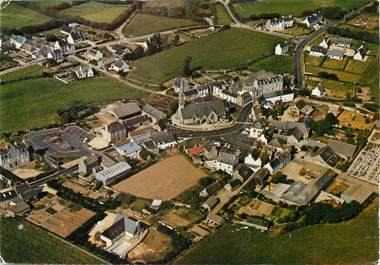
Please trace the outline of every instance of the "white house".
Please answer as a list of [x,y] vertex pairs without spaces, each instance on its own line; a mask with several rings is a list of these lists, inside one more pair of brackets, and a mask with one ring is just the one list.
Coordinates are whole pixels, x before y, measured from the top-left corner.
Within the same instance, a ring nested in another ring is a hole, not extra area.
[[244,160],[244,163],[248,165],[248,166],[261,167],[262,165],[262,161],[259,155],[257,158],[258,159],[253,158],[252,154],[250,154],[246,156]]
[[311,95],[317,97],[321,97],[323,96],[325,91],[322,86],[323,85],[319,84],[312,90]]
[[138,158],[139,155],[142,149],[142,147],[135,142],[133,141],[130,142],[125,144],[120,145],[115,148],[117,152],[121,155],[123,155],[129,158],[134,159]]
[[82,66],[82,65],[73,70],[77,78],[79,79],[92,77],[94,76],[94,72],[91,66]]
[[310,51],[309,55],[319,57],[324,57],[326,55],[327,51],[328,50],[320,46],[312,46],[310,50]]
[[75,32],[71,32],[67,37],[67,42],[70,44],[75,44],[81,42],[85,40],[85,35],[82,33],[78,31],[73,31]]
[[10,39],[10,44],[16,46],[14,47],[18,49],[26,42],[26,38],[20,35],[12,35]]
[[91,48],[87,50],[86,55],[87,59],[91,61],[98,61],[103,58],[103,54],[98,50]]
[[286,41],[285,43],[281,44],[277,44],[275,48],[275,55],[282,55],[287,54],[289,50],[289,47]]
[[294,21],[294,20],[291,15],[288,17],[274,18],[266,21],[264,27],[266,30],[271,32],[276,31],[281,31],[287,28],[293,27]]
[[354,60],[362,61],[366,61],[367,59],[367,51],[362,45],[356,52],[354,56],[353,57]]
[[319,44],[319,46],[325,49],[327,49],[329,46],[328,41],[329,43],[328,39],[323,39]]
[[129,65],[123,60],[118,60],[112,64],[111,69],[117,72],[122,72],[124,73],[129,71]]
[[344,56],[344,52],[340,50],[334,49],[327,51],[326,56],[331,59],[339,60],[343,60]]

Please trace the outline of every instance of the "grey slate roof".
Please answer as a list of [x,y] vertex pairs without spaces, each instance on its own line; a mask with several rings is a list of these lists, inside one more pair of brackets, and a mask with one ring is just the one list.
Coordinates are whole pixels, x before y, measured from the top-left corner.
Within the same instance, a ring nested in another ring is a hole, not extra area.
[[334,49],[335,50],[331,50],[327,51],[326,55],[329,56],[333,56],[342,57],[344,56],[344,52],[343,51]]
[[164,119],[167,118],[167,115],[161,111],[154,107],[148,104],[144,106],[142,110],[149,115],[158,120]]
[[205,101],[203,102],[190,104],[186,106],[181,110],[183,118],[186,119],[191,119],[194,115],[199,118],[201,118],[204,116],[208,116],[213,110],[217,115],[222,116],[226,115],[227,111],[227,110],[226,106],[224,102],[220,100],[215,100],[213,101]]

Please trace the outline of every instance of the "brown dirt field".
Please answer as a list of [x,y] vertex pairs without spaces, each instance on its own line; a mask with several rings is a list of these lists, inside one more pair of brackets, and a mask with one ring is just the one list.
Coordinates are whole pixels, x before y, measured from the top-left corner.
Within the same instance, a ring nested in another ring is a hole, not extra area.
[[176,197],[187,189],[197,184],[198,180],[206,176],[207,174],[201,170],[193,166],[186,158],[181,155],[175,155],[159,162],[152,166],[127,179],[124,180],[112,187],[120,192],[132,194],[138,197],[149,199],[160,199],[166,201]]
[[253,199],[249,206],[243,207],[239,209],[239,213],[245,213],[252,216],[264,216],[271,215],[272,211],[273,211],[274,205],[255,199]]
[[180,227],[184,227],[190,224],[191,222],[183,218],[172,212],[171,212],[163,218],[165,222],[166,223],[175,228]]
[[93,199],[97,199],[97,198],[101,197],[101,194],[92,191],[86,187],[74,182],[70,181],[65,181],[63,184],[63,186],[72,190],[75,192],[79,193]]
[[160,261],[165,255],[167,253],[172,250],[171,242],[171,238],[163,233],[158,231],[153,227],[151,227],[147,235],[141,243],[128,253],[128,257],[130,261],[136,261],[143,260],[148,264],[156,261]]
[[58,211],[52,215],[46,211],[47,208],[39,210],[28,216],[27,220],[37,225],[45,228],[53,233],[65,238],[71,234],[75,230],[83,224],[88,220],[96,214],[88,209],[83,208],[75,212],[71,212],[70,209],[59,204],[55,204],[50,207]]
[[345,110],[338,116],[339,124],[346,127],[355,129],[359,129],[364,130],[368,129],[372,126],[372,122],[366,123],[366,120],[364,116],[359,113],[355,113],[351,111],[347,111]]

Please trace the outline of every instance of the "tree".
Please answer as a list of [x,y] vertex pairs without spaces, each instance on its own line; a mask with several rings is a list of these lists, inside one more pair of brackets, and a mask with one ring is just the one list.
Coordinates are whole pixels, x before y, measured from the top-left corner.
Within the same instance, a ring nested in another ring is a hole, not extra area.
[[207,186],[213,183],[214,179],[212,177],[208,176],[209,177],[205,177],[198,180],[199,185],[201,185],[203,187]]
[[191,65],[192,57],[188,56],[185,59],[183,69],[183,75],[188,77],[191,76],[192,72]]
[[339,123],[339,121],[333,113],[328,113],[325,118],[325,122],[326,120],[331,126]]

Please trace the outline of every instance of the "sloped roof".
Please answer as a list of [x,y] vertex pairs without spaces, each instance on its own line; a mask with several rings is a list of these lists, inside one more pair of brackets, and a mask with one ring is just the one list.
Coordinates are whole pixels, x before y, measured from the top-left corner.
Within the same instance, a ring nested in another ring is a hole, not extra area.
[[113,109],[113,113],[119,118],[123,118],[127,116],[136,114],[141,112],[141,110],[137,103],[133,102],[127,102],[129,103],[122,104],[114,108]]
[[154,107],[148,104],[144,106],[142,110],[144,112],[158,120],[163,119],[164,119],[168,116],[166,114]]
[[182,115],[184,119],[190,119],[194,116],[201,118],[204,116],[208,116],[211,112],[215,112],[217,115],[222,116],[226,114],[227,110],[226,111],[226,106],[224,102],[220,100],[215,100],[213,101],[205,101],[203,102],[190,104],[184,107],[185,108],[181,110]]

